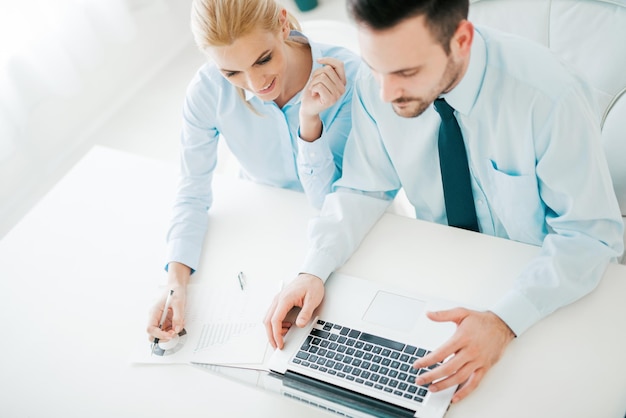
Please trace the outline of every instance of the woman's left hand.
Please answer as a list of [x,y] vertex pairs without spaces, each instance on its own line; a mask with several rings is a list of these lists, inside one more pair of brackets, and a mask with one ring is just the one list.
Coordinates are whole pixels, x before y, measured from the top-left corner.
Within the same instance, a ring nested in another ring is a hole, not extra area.
[[312,141],[320,137],[322,127],[319,113],[336,103],[345,91],[346,79],[344,63],[334,58],[324,57],[317,60],[323,67],[319,68],[312,73],[308,83],[303,90],[302,95],[300,113],[300,135],[303,140]]

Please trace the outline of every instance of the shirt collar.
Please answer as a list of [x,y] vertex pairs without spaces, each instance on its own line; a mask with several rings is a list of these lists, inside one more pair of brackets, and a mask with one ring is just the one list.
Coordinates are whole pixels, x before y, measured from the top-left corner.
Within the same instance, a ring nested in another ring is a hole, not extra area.
[[475,30],[475,34],[471,48],[470,59],[466,72],[458,85],[454,87],[451,91],[441,96],[457,111],[462,114],[467,116],[471,111],[476,101],[480,91],[486,69],[486,49],[485,42],[478,30]]
[[[315,43],[311,43],[307,37],[301,32],[296,30],[291,30],[289,38],[297,42],[303,43],[307,43],[310,45],[312,57],[312,68],[311,73],[322,66],[322,65],[316,61],[323,56],[319,45]],[[287,104],[299,103],[301,99],[301,92],[300,90]],[[253,93],[249,91],[244,89],[245,96],[245,100],[248,101],[256,97]]]
[[249,101],[255,97],[256,97],[253,93],[248,90],[244,89],[245,100],[248,101]]

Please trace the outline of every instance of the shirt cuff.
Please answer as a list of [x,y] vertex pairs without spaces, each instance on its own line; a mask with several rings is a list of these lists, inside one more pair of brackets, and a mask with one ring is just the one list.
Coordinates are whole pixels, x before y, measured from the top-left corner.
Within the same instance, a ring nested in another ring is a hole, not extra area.
[[518,337],[533,325],[541,319],[541,315],[534,305],[522,294],[516,290],[512,290],[496,303],[490,310],[506,323],[507,325],[515,334]]
[[298,159],[300,163],[309,166],[319,166],[329,159],[333,158],[328,141],[326,140],[324,136],[323,136],[312,142],[308,142],[299,137],[298,138]]
[[332,257],[320,252],[313,251],[309,251],[306,256],[300,272],[314,275],[320,278],[325,283],[329,276],[336,269],[336,260]]
[[192,273],[196,271],[198,266],[201,254],[202,248],[180,239],[175,239],[167,242],[167,262],[165,268],[167,272],[167,265],[171,262],[178,262],[191,268]]

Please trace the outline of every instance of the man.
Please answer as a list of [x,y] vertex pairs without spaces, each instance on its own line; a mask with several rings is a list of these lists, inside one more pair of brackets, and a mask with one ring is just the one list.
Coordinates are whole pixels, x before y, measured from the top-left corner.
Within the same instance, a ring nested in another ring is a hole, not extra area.
[[[458,327],[450,340],[414,364],[415,368],[426,367],[454,355],[443,365],[418,377],[418,384],[433,382],[428,389],[435,392],[460,383],[452,402],[460,401],[476,388],[486,372],[496,363],[511,340],[548,314],[590,292],[598,283],[608,263],[615,260],[623,251],[623,225],[601,144],[599,123],[589,87],[542,46],[486,28],[476,28],[467,20],[468,0],[348,0],[349,12],[357,24],[362,58],[369,68],[361,72],[353,97],[353,129],[345,150],[343,176],[335,183],[334,193],[328,195],[320,214],[310,225],[311,246],[299,276],[279,293],[264,320],[272,346],[283,348],[283,335],[291,324],[283,321],[292,306],[302,307],[295,324],[303,327],[324,296],[324,279],[347,260],[402,186],[418,218],[541,246],[541,250],[517,279],[514,288],[489,310],[481,312],[461,308],[428,314],[432,321],[453,321]],[[447,148],[456,137],[464,156],[450,163]],[[455,200],[459,196],[469,196],[469,203]],[[460,170],[451,175],[448,169]]]

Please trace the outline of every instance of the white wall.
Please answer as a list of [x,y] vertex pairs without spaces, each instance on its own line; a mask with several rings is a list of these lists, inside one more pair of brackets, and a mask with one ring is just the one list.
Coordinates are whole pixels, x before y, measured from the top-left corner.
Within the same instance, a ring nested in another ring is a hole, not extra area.
[[190,42],[189,13],[191,0],[129,0],[134,29],[132,38],[122,41],[110,40],[97,51],[100,56],[98,65],[80,74],[80,89],[69,95],[42,94],[37,91],[42,86],[33,85],[31,89],[34,98],[26,116],[27,120],[20,129],[11,132],[11,137],[1,139],[12,144],[10,152],[0,162],[0,238],[34,204],[93,143],[94,134],[100,130],[115,112]]

